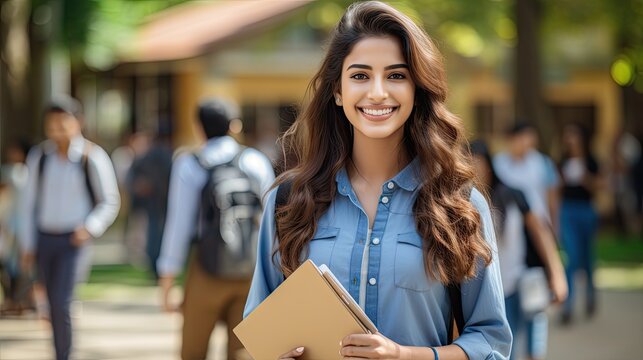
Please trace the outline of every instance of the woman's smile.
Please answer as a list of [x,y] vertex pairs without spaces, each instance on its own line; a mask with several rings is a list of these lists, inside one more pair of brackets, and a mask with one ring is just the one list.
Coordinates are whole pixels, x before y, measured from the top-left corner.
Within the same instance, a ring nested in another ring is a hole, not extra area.
[[367,107],[358,107],[363,116],[368,120],[373,121],[384,121],[390,118],[399,107],[395,106],[369,106]]

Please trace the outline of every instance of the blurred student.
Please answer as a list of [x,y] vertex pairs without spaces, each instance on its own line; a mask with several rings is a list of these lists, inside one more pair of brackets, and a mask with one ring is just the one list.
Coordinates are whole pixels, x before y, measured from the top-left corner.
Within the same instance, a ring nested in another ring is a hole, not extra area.
[[[554,234],[558,234],[559,188],[560,182],[555,164],[548,156],[536,150],[538,136],[535,127],[526,123],[518,122],[508,131],[508,151],[497,154],[493,159],[493,166],[499,179],[508,186],[522,192],[526,199],[530,209],[542,225],[550,229]],[[546,356],[548,337],[548,319],[545,311],[533,315],[527,321],[527,334],[528,356],[533,359],[542,359]],[[528,238],[526,245],[526,264],[528,268],[544,267],[545,263],[534,246],[535,242],[531,237],[531,233],[523,228],[524,236]]]
[[123,240],[126,250],[127,261],[132,265],[143,268],[148,265],[145,252],[147,227],[148,227],[146,214],[143,206],[144,202],[133,190],[133,181],[129,181],[134,176],[131,172],[133,163],[137,161],[149,151],[151,139],[149,135],[145,132],[137,132],[127,136],[125,143],[114,150],[111,156],[115,169],[120,190],[122,203],[120,215],[124,217],[123,234]]
[[640,191],[643,183],[643,177],[637,177],[637,164],[639,164],[639,172],[643,163],[641,143],[635,136],[624,129],[620,129],[617,134],[612,144],[609,165],[608,163],[610,188],[613,198],[613,215],[617,230],[621,236],[626,236],[636,232],[641,224],[637,220],[636,212],[643,204],[643,199],[637,195],[643,194],[643,191],[637,193],[637,187]]
[[158,280],[157,262],[160,252],[165,221],[171,165],[172,165],[172,150],[169,143],[168,134],[164,132],[156,136],[147,151],[134,159],[127,175],[129,193],[136,202],[133,211],[141,211],[144,215],[147,226],[145,232],[145,252],[149,269],[155,281]]
[[[261,212],[261,199],[274,180],[273,168],[267,157],[255,149],[243,147],[228,135],[231,121],[238,118],[232,104],[216,99],[202,101],[198,109],[199,129],[208,142],[196,153],[183,154],[176,159],[171,172],[167,220],[158,265],[159,281],[162,291],[162,306],[165,311],[173,311],[177,308],[169,302],[170,292],[176,278],[182,271],[192,240],[196,239],[193,254],[189,262],[182,308],[183,318],[181,358],[185,360],[206,359],[210,337],[217,321],[223,321],[228,327],[227,358],[234,359],[241,355],[243,346],[231,330],[241,321],[243,309],[249,289],[256,253],[256,229]],[[238,245],[239,254],[229,253],[227,245]],[[243,254],[251,254],[251,258],[245,258]]]
[[120,200],[114,171],[108,155],[102,148],[84,138],[81,133],[82,123],[81,106],[76,100],[68,97],[62,97],[45,108],[44,121],[47,140],[30,151],[27,160],[29,174],[23,206],[22,242],[23,246],[22,264],[24,268],[30,268],[36,262],[38,279],[44,285],[49,303],[56,357],[59,360],[69,359],[72,347],[72,331],[70,313],[70,305],[77,276],[80,255],[91,239],[102,235],[113,222],[119,210]]
[[20,315],[23,311],[32,307],[32,300],[29,294],[31,280],[28,274],[20,269],[18,238],[18,230],[20,225],[19,204],[24,193],[24,189],[27,179],[27,169],[25,163],[26,155],[29,149],[29,145],[25,141],[11,142],[7,147],[6,156],[6,162],[0,168],[0,282],[3,292],[3,299],[0,315],[8,315],[13,314]]
[[[530,294],[521,293],[521,280],[525,281],[523,276],[528,270],[526,262],[526,255],[527,241],[533,241],[532,245],[543,260],[549,287],[552,297],[552,301],[557,304],[563,303],[567,296],[567,283],[562,263],[556,248],[556,243],[549,228],[542,223],[531,210],[525,197],[521,191],[510,188],[499,179],[493,168],[490,153],[486,144],[481,141],[476,141],[471,144],[471,149],[478,178],[489,191],[490,198],[494,208],[493,218],[497,236],[499,260],[505,297],[505,305],[507,316],[513,335],[513,341],[511,359],[517,359],[516,355],[521,353],[517,346],[518,340],[525,332],[527,322],[531,315],[523,304],[530,300],[521,298]],[[524,228],[530,233],[532,237],[525,237]]]
[[597,214],[592,204],[593,198],[599,186],[599,165],[590,150],[590,144],[587,130],[578,124],[569,124],[564,127],[563,134],[563,155],[560,167],[562,182],[562,207],[560,220],[562,244],[567,255],[566,271],[569,284],[569,297],[565,303],[561,319],[564,324],[570,323],[572,319],[575,296],[575,277],[578,270],[582,270],[586,278],[585,314],[592,317],[596,309],[596,301],[594,279],[594,268],[595,258],[594,254],[595,238],[598,222]]

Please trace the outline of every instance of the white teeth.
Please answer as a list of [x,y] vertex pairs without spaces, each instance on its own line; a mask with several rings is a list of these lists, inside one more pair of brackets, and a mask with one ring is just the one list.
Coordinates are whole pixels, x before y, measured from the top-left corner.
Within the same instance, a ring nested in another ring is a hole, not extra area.
[[393,108],[389,108],[377,110],[373,109],[362,108],[362,111],[368,115],[379,116],[385,115],[391,113],[393,110]]

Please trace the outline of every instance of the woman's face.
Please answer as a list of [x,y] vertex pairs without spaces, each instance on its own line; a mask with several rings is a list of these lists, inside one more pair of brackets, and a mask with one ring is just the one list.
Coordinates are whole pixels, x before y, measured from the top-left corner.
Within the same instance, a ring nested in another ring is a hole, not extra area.
[[414,105],[415,87],[407,64],[398,41],[394,37],[387,36],[383,37],[369,37],[357,42],[343,62],[341,80],[341,93],[335,95],[339,98],[338,105],[342,106],[347,118],[354,128],[356,136],[363,136],[374,139],[386,139],[392,137],[402,138],[404,130],[403,126],[411,114]]

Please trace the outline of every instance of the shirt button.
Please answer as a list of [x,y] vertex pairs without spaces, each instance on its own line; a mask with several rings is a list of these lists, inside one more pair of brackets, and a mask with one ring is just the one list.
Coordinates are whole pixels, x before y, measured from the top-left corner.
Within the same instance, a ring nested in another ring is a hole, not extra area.
[[369,280],[369,284],[372,285],[376,285],[377,281],[375,278],[370,278]]
[[378,238],[374,238],[372,242],[374,245],[378,245],[380,243],[380,239]]
[[383,197],[381,201],[383,204],[387,204],[389,202],[389,198],[385,196],[386,197]]
[[387,187],[390,190],[394,189],[395,185],[392,181],[390,182],[388,182]]

